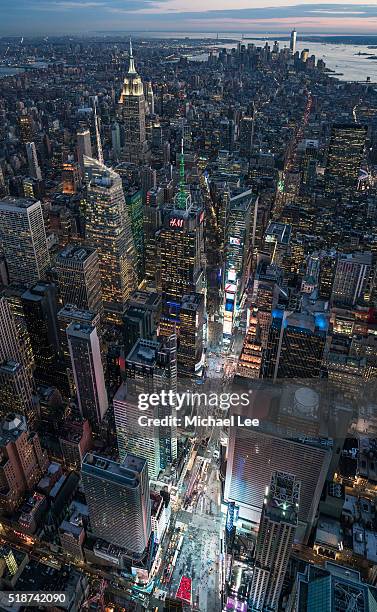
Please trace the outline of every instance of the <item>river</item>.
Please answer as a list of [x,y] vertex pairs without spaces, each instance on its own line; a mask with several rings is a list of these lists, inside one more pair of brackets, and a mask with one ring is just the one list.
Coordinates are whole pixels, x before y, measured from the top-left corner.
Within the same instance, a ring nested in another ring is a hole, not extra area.
[[[368,75],[373,83],[377,83],[377,59],[368,59],[366,55],[358,55],[359,52],[377,56],[377,49],[371,49],[364,45],[339,44],[323,42],[311,42],[299,40],[297,44],[297,50],[301,51],[306,48],[319,59],[320,58],[326,62],[327,67],[337,73],[342,73],[337,78],[341,80],[354,81],[366,81]],[[173,38],[190,38],[201,39],[210,38],[215,39],[217,34],[213,33],[173,32],[146,32],[144,33],[139,33],[134,37]],[[257,38],[252,38],[253,34],[251,33],[244,36],[243,44],[253,43],[258,46],[263,46],[267,40],[263,40],[260,33],[256,34]],[[243,34],[231,32],[218,33],[219,39],[224,39],[241,40]],[[281,48],[289,45],[289,41],[283,40],[277,34],[276,39],[279,43]],[[234,47],[236,43],[220,43],[219,46],[230,48]],[[274,44],[269,33],[268,40],[271,47]],[[198,56],[194,59],[205,59],[206,56]]]

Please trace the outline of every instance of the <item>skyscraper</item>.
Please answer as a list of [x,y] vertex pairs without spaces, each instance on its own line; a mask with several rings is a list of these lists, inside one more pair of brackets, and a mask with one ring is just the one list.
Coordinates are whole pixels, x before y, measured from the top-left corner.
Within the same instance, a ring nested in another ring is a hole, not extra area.
[[146,92],[147,103],[150,116],[155,114],[154,93],[153,90],[152,82],[149,81],[147,85]]
[[86,310],[81,310],[74,305],[66,304],[57,314],[59,333],[59,337],[62,356],[66,363],[67,367],[71,368],[71,362],[68,344],[68,340],[66,330],[71,323],[88,324],[93,327],[96,327],[98,335],[101,326],[100,315],[101,314]]
[[92,151],[90,131],[87,129],[83,129],[77,132],[77,157],[78,161],[81,171],[82,175],[84,175],[84,156],[92,158]]
[[152,126],[152,131],[151,144],[152,150],[155,155],[158,155],[159,151],[161,151],[163,142],[163,134],[162,127],[160,123],[155,122]]
[[[359,570],[348,565],[341,565],[327,559],[323,565],[315,565],[309,562],[304,564],[296,576],[296,583],[293,588],[286,608],[286,612],[311,612],[317,609],[333,612],[352,610],[352,612],[373,612],[377,604],[377,592],[375,587],[362,579]],[[374,585],[375,581],[370,580]]]
[[86,236],[87,241],[92,247],[97,249],[99,259],[104,309],[109,320],[119,321],[124,310],[127,299],[136,287],[136,272],[135,267],[136,257],[132,234],[131,222],[128,215],[120,176],[115,172],[94,159],[85,158],[85,165],[87,176],[87,213]]
[[47,468],[48,464],[48,457],[41,448],[38,435],[30,432],[25,416],[11,413],[0,421],[0,511],[12,512],[20,502],[25,492],[32,490]]
[[367,134],[367,126],[356,124],[335,124],[332,129],[327,159],[325,175],[325,189],[328,194],[339,192],[345,195],[350,195],[356,188],[362,160],[363,160]]
[[336,264],[336,258],[331,254],[329,255],[325,255],[321,258],[320,262],[319,283],[319,297],[326,300],[329,300],[331,296],[335,272]]
[[100,314],[78,309],[76,306],[68,304],[57,313],[61,357],[59,361],[59,365],[60,375],[56,383],[64,397],[74,397],[75,393],[75,384],[67,334],[67,328],[72,324],[82,324],[91,326],[96,328],[99,339],[102,363],[104,367],[104,374],[105,372],[106,362],[103,339],[101,320]]
[[22,350],[22,345],[18,336],[18,331],[13,314],[12,313],[10,305],[5,297],[1,296],[0,299],[0,363],[9,359],[14,359],[23,363],[29,363],[29,361]]
[[124,147],[122,155],[125,161],[130,161],[136,163],[144,162],[148,154],[148,144],[146,139],[145,118],[145,101],[143,84],[141,79],[136,70],[133,56],[132,45],[130,41],[130,60],[128,73],[124,80],[123,86],[119,102],[119,111],[124,128],[125,138]]
[[304,139],[300,145],[300,149],[302,150],[300,164],[302,175],[302,184],[301,188],[304,193],[310,195],[313,189],[316,180],[316,176],[319,153],[319,139]]
[[161,314],[161,298],[158,293],[138,290],[132,294],[127,303],[127,306],[123,317],[124,333],[124,348],[126,357],[139,339],[155,340],[156,339],[158,326]]
[[13,410],[17,407],[20,412],[27,416],[29,422],[33,423],[36,417],[33,396],[33,382],[30,356],[26,351],[26,347],[22,339],[18,337],[18,329],[9,304],[5,297],[0,297],[0,362],[2,369],[0,375],[0,405],[3,412]]
[[22,285],[26,287],[35,283],[45,275],[50,263],[41,203],[21,198],[9,197],[0,200],[0,240],[5,256],[9,275],[11,283]]
[[22,296],[25,290],[21,287],[10,286],[3,290],[1,295],[5,298],[9,305],[10,309],[16,328],[16,333],[15,338],[17,338],[18,343],[21,353],[24,357],[25,366],[32,372],[34,365],[34,357],[29,334],[27,327],[22,301]]
[[79,168],[76,162],[68,161],[62,164],[62,193],[68,195],[72,195],[76,193],[80,182],[80,177]]
[[16,411],[23,415],[27,416],[29,422],[34,424],[35,411],[31,389],[31,382],[23,365],[16,361],[10,359],[0,364],[0,417],[4,415],[7,411],[12,410]]
[[241,119],[240,126],[240,149],[242,153],[249,158],[251,157],[253,148],[255,125],[255,119],[256,113],[254,108],[252,116],[245,116]]
[[248,330],[244,340],[243,346],[237,366],[237,374],[243,377],[256,379],[260,377],[262,362],[262,346],[260,329],[256,312],[251,314]]
[[[148,471],[151,478],[156,478],[159,472],[163,469],[177,457],[177,434],[175,425],[163,427],[143,427],[139,425],[139,418],[141,414],[138,401],[139,394],[157,392],[163,389],[176,391],[177,383],[176,340],[174,336],[163,342],[139,339],[126,358],[126,382],[121,385],[114,398],[113,403],[119,456],[122,461],[127,452],[131,452],[145,458],[148,462]],[[174,407],[161,405],[157,407],[151,406],[143,413],[148,417],[161,418],[175,414]]]
[[225,150],[231,152],[233,151],[235,139],[235,127],[234,120],[226,118],[221,120],[219,127],[220,139],[220,147]]
[[146,197],[143,213],[144,231],[145,280],[148,286],[155,289],[158,283],[158,266],[156,270],[157,246],[157,232],[162,228],[162,215],[164,204],[164,194],[162,188],[148,190]]
[[181,374],[192,376],[202,368],[204,361],[204,322],[205,310],[204,295],[199,293],[193,293],[188,295],[184,295],[182,299],[177,321],[179,330],[179,345],[177,353],[178,365],[178,369]]
[[201,257],[203,236],[202,223],[204,216],[201,210],[191,206],[186,209],[166,206],[164,213],[164,219],[163,226],[157,237],[157,260],[159,289],[165,302],[179,302],[185,294],[200,292],[203,272],[203,266]]
[[283,274],[281,269],[277,266],[270,263],[270,259],[259,261],[255,275],[252,300],[257,312],[256,314],[260,328],[261,340],[264,349],[266,348],[268,339],[270,326],[272,318],[272,313],[278,301],[280,286]]
[[135,249],[136,259],[136,270],[139,284],[144,278],[145,264],[145,249],[144,230],[143,207],[142,194],[141,190],[135,188],[128,191],[125,195],[126,205],[128,213],[128,218],[131,223],[132,235]]
[[120,127],[118,122],[114,122],[111,129],[112,144],[113,156],[116,160],[118,160],[120,156],[121,150],[121,146]]
[[9,194],[9,190],[7,182],[5,181],[3,169],[2,168],[0,164],[0,198],[4,197]]
[[80,309],[102,314],[103,310],[101,280],[100,276],[98,255],[95,249],[87,247],[73,245],[69,245],[60,252],[56,259],[55,266],[57,274],[60,301],[63,305],[70,304],[74,305]]
[[285,430],[268,422],[273,418],[265,411],[266,401],[271,401],[264,392],[254,392],[254,409],[238,407],[233,408],[232,414],[241,415],[246,418],[257,416],[255,409],[259,410],[260,426],[256,428],[242,427],[230,427],[224,496],[225,502],[234,502],[239,508],[239,520],[254,523],[259,523],[262,511],[265,492],[270,483],[273,472],[282,471],[295,475],[301,483],[301,494],[299,510],[299,522],[296,535],[297,539],[304,542],[308,540],[316,515],[324,483],[329,472],[332,458],[332,444],[324,445],[320,439],[308,439],[297,437],[285,437]]
[[2,545],[0,548],[0,565],[5,564],[10,574],[10,575],[14,576],[18,569],[18,565],[11,547]]
[[293,30],[292,31],[290,37],[290,50],[293,56],[295,54],[296,50],[297,33],[295,29]]
[[328,328],[328,320],[324,314],[297,313],[278,310],[274,310],[263,365],[263,377],[276,379],[283,378],[315,378],[319,376],[326,339],[326,332]]
[[33,120],[29,115],[23,114],[19,119],[19,126],[21,139],[25,144],[33,139],[35,132]]
[[143,202],[145,205],[147,197],[147,193],[151,190],[156,189],[157,183],[157,175],[156,170],[147,165],[141,167],[140,172],[141,187],[142,191]]
[[238,307],[242,299],[249,276],[255,235],[258,201],[251,190],[234,195],[229,201],[227,214],[225,254],[226,258],[224,280],[224,324],[223,331],[225,336],[231,336]]
[[358,300],[369,301],[367,293],[368,289],[368,284],[372,267],[372,252],[356,252],[349,254],[340,254],[337,264],[335,274],[332,291],[331,300],[334,303],[349,306],[355,306]]
[[160,455],[159,434],[158,428],[154,426],[142,427],[139,424],[139,419],[142,414],[148,417],[153,417],[157,418],[157,409],[150,407],[146,412],[142,413],[138,405],[138,396],[130,386],[130,390],[125,382],[118,389],[113,399],[114,414],[119,460],[122,461],[128,452],[134,453],[146,460],[148,467],[148,474],[151,479],[157,479],[161,469]]
[[148,545],[151,532],[151,516],[148,468],[146,460],[128,453],[120,464],[92,453],[88,453],[84,458],[82,465],[82,478],[86,500],[88,505],[91,528],[95,536],[125,550],[131,557],[142,557]]
[[33,350],[36,369],[34,374],[38,380],[48,384],[52,384],[54,377],[57,360],[60,350],[59,338],[58,334],[57,311],[56,288],[54,284],[40,281],[24,293],[21,299],[27,328],[29,333],[31,344]]
[[108,408],[108,402],[101,356],[99,341],[96,328],[88,324],[71,323],[66,330],[76,390],[79,409],[83,418],[88,419],[94,431],[98,433],[103,418]]
[[279,471],[272,473],[271,482],[265,497],[255,550],[253,574],[249,602],[253,611],[277,611],[280,596],[296,529],[298,524],[298,515],[300,495],[300,483],[294,475]]
[[42,179],[42,175],[38,160],[36,148],[34,142],[27,142],[26,145],[27,159],[28,157],[29,172],[31,177],[39,181],[43,180]]

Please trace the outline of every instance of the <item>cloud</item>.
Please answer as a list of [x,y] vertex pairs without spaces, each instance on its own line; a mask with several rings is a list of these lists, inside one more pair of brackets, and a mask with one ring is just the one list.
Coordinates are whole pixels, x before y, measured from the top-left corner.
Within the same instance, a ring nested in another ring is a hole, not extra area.
[[0,25],[0,33],[28,34],[102,31],[107,30],[144,31],[149,30],[194,31],[230,31],[234,29],[254,31],[284,31],[292,25],[300,26],[301,31],[331,32],[332,28],[338,32],[373,32],[377,15],[377,3],[369,4],[362,0],[354,0],[345,4],[340,0],[334,0],[330,3],[324,3],[320,0],[292,4],[292,0],[206,0],[205,4],[203,0],[0,0],[2,17]]
[[70,9],[82,9],[101,6],[105,6],[106,5],[102,2],[90,2],[92,1],[84,2],[65,1],[61,2],[55,2],[51,3],[54,4],[57,8]]
[[174,11],[183,15],[188,15],[194,13],[199,13],[210,16],[216,13],[226,13],[230,15],[247,16],[252,17],[262,13],[266,18],[268,13],[281,13],[283,10],[287,14],[295,13],[302,14],[307,14],[314,10],[334,10],[343,12],[355,11],[356,8],[365,13],[371,12],[375,15],[377,8],[375,4],[366,4],[364,0],[355,0],[349,4],[345,4],[340,0],[336,0],[330,4],[326,4],[319,0],[313,0],[309,3],[294,4],[291,0],[206,0],[205,9],[203,7],[203,0],[153,0],[150,7],[142,8],[143,12],[148,11],[157,13],[169,11]]
[[90,1],[81,1],[77,2],[73,1],[64,1],[60,2],[39,3],[34,5],[34,10],[43,11],[61,11],[80,10],[84,10],[90,8],[106,7],[106,4],[104,2]]

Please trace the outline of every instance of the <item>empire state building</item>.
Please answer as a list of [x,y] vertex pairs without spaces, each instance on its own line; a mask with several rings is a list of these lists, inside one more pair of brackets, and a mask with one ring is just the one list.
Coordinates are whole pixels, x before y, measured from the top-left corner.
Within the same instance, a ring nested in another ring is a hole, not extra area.
[[128,73],[124,80],[123,86],[119,102],[119,111],[123,123],[125,135],[125,142],[122,154],[122,160],[136,163],[144,163],[148,155],[148,144],[146,139],[145,116],[145,101],[143,83],[135,68],[131,40],[130,42],[130,60]]

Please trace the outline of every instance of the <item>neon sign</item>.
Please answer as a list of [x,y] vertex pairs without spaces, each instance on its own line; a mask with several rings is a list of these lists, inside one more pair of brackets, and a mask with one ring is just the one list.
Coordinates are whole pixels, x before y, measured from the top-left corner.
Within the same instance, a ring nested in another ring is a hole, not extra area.
[[184,219],[175,218],[171,218],[169,222],[170,227],[178,228],[182,228],[184,224]]

